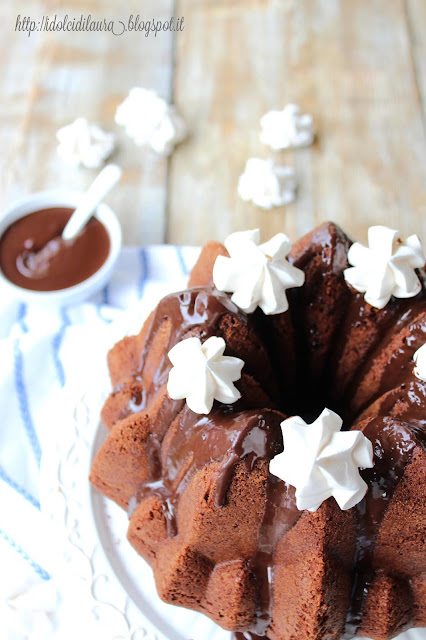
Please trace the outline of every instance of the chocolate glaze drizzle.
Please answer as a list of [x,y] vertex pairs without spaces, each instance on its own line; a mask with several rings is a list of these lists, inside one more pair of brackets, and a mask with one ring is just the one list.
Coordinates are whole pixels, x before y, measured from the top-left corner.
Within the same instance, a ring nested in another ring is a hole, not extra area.
[[[229,313],[238,318],[239,322],[247,324],[247,316],[242,312],[230,301],[230,297],[215,290],[209,289],[194,288],[189,290],[170,295],[162,299],[154,312],[141,354],[139,368],[132,373],[134,380],[143,382],[143,392],[138,392],[131,400],[125,409],[122,418],[131,413],[141,411],[149,406],[159,390],[166,385],[171,365],[168,354],[171,348],[185,337],[198,336],[203,342],[211,336],[219,334],[218,324],[223,315]],[[157,421],[168,425],[180,411],[185,403],[180,400],[176,401],[166,396],[162,404]],[[161,346],[160,359],[156,363],[155,370],[147,372],[150,351],[161,328],[164,332],[164,340]]]
[[364,605],[368,591],[376,572],[374,568],[374,548],[380,526],[390,501],[416,446],[420,446],[426,451],[426,433],[419,428],[389,417],[380,417],[370,421],[364,430],[364,435],[372,442],[374,451],[374,465],[372,469],[365,469],[361,473],[369,488],[365,498],[354,507],[357,521],[357,533],[355,554],[353,587],[346,621],[344,638],[353,638],[361,624]]
[[[423,342],[426,337],[425,331],[426,327],[424,318],[419,320],[419,315],[426,311],[426,276],[424,271],[420,270],[418,274],[422,285],[422,290],[415,298],[415,305],[412,299],[399,299],[393,297],[386,307],[382,309],[376,309],[365,302],[363,294],[355,292],[351,299],[340,329],[339,338],[336,343],[334,353],[342,353],[347,339],[353,332],[363,328],[368,328],[362,332],[362,339],[356,346],[358,364],[349,380],[343,395],[340,401],[347,404],[368,372],[371,366],[371,359],[375,359],[388,348],[395,335],[407,327],[413,331],[404,346],[389,354],[389,360],[384,365],[387,374],[375,396],[376,397],[394,387],[401,378],[401,368],[406,370],[410,367],[412,355],[415,351],[412,347],[414,342],[423,336]],[[412,325],[417,320],[417,326]]]
[[[282,450],[280,423],[284,416],[273,410],[246,410],[244,404],[226,406],[216,403],[209,416],[200,416],[190,411],[183,401],[173,401],[165,394],[152,429],[152,465],[150,482],[141,486],[129,505],[129,515],[148,496],[156,495],[161,498],[170,538],[179,534],[179,501],[187,485],[197,472],[210,463],[219,463],[213,486],[215,508],[223,508],[236,465],[242,463],[249,471],[261,460],[269,460]],[[415,379],[408,363],[413,349],[411,341],[387,365],[386,378],[379,392],[386,393],[374,417],[365,426],[364,433],[373,443],[375,458],[374,469],[363,470],[362,474],[369,487],[366,497],[355,507],[357,534],[354,562],[353,586],[345,628],[345,638],[352,638],[359,629],[369,587],[374,577],[374,548],[379,529],[389,503],[416,446],[425,447],[425,412],[426,384]],[[220,335],[219,324],[222,317],[228,313],[244,325],[253,321],[235,307],[228,296],[210,288],[189,290],[163,298],[154,314],[143,345],[139,366],[133,374],[134,380],[143,384],[143,391],[137,391],[124,410],[125,414],[143,410],[154,402],[166,384],[171,365],[167,355],[170,349],[186,336],[195,335],[204,341],[212,335]],[[294,489],[269,474],[265,480],[266,495],[264,516],[260,527],[257,553],[247,561],[258,587],[258,608],[256,622],[245,631],[234,634],[235,640],[260,640],[264,638],[270,623],[273,600],[274,556],[278,542],[294,526],[301,514],[295,506]],[[363,324],[365,315],[372,316],[362,296],[354,294],[344,317],[337,341],[341,348],[345,336],[354,328]],[[321,249],[319,240],[305,258],[320,250],[327,267],[340,274],[346,266],[347,240],[333,237],[327,240],[333,247],[334,262],[330,263],[330,254]],[[381,336],[388,331],[394,318],[401,317],[400,324],[409,319],[411,301],[392,301],[376,320]],[[150,362],[150,356],[160,335],[162,340],[154,368]],[[362,358],[366,356],[380,339],[376,336],[371,344],[366,345]],[[385,417],[394,413],[399,419]]]
[[[259,459],[269,460],[282,450],[281,422],[285,416],[277,412],[268,410],[236,412],[243,402],[228,406],[216,404],[209,416],[200,416],[190,411],[183,401],[174,401],[166,394],[158,412],[152,435],[152,457],[151,480],[141,487],[129,503],[129,517],[140,502],[149,496],[158,495],[162,500],[169,536],[178,534],[177,507],[181,496],[194,474],[211,462],[220,462],[220,469],[215,483],[214,503],[217,508],[222,507],[237,463],[243,461],[249,471]],[[212,335],[218,335],[220,318],[230,313],[245,325],[251,320],[230,301],[229,296],[212,288],[194,289],[171,295],[161,301],[151,321],[141,355],[139,369],[132,374],[135,381],[144,380],[143,392],[137,391],[123,411],[121,418],[147,407],[167,382],[171,364],[167,356],[170,349],[186,336],[197,335],[203,341]],[[270,475],[266,481],[267,498],[265,512],[259,535],[259,552],[248,562],[259,586],[259,611],[255,627],[260,632],[265,631],[271,621],[271,584],[273,577],[273,557],[278,540],[294,525],[300,514],[295,505],[294,489]],[[151,378],[145,375],[147,361],[155,339],[165,325],[167,329],[158,362]],[[162,442],[161,425],[172,425],[166,441]]]
[[[171,427],[171,438],[163,443],[161,459],[161,477],[159,481],[142,485],[129,506],[131,513],[142,500],[155,494],[161,498],[166,516],[169,536],[175,536],[178,532],[177,510],[180,498],[192,477],[209,463],[220,462],[220,467],[213,486],[215,507],[222,508],[226,502],[226,497],[236,464],[242,462],[250,472],[260,459],[269,460],[282,451],[282,438],[280,426],[283,416],[279,412],[268,410],[225,414],[219,408],[202,417],[185,407]],[[258,615],[253,629],[258,633],[263,633],[269,625],[271,616],[271,588],[273,576],[273,559],[276,546],[281,538],[295,523],[302,513],[296,509],[294,489],[269,474],[266,479],[266,492],[265,511],[259,534],[258,552],[248,560],[251,571],[255,575],[259,593]]]
[[249,561],[249,565],[258,585],[258,609],[255,623],[250,631],[254,632],[251,636],[254,640],[266,633],[272,618],[273,594],[274,568],[274,557],[277,546],[282,537],[294,526],[302,513],[296,508],[295,488],[269,474],[267,481],[265,513],[261,526],[258,544],[258,551]]
[[426,403],[426,382],[418,379],[411,373],[401,384],[385,394],[379,400],[377,409],[381,415],[391,416],[392,415],[417,427],[426,431],[426,413],[425,409]]
[[224,506],[227,492],[236,464],[242,460],[248,470],[252,470],[260,458],[270,459],[282,450],[282,439],[279,426],[283,416],[277,412],[267,410],[263,412],[253,411],[225,414],[219,409],[214,410],[207,416],[201,416],[193,412],[186,406],[171,427],[172,433],[167,442],[164,442],[157,472],[161,479],[154,484],[141,487],[137,495],[136,504],[149,495],[155,494],[161,496],[167,504],[166,512],[170,526],[170,533],[176,536],[177,528],[176,516],[178,501],[194,474],[208,464],[214,462],[221,462],[220,471],[216,479],[214,490],[214,503],[217,508]]
[[[406,314],[410,321],[406,323],[408,333],[407,337],[403,344],[399,346],[397,350],[390,353],[385,364],[385,368],[386,374],[381,381],[376,397],[380,396],[389,389],[395,388],[403,379],[412,374],[413,370],[413,356],[415,351],[426,342],[426,300],[421,314],[417,313],[417,318],[413,320],[412,317],[415,314]],[[384,351],[391,341],[392,334],[390,334],[381,349]],[[400,327],[396,326],[395,333]]]

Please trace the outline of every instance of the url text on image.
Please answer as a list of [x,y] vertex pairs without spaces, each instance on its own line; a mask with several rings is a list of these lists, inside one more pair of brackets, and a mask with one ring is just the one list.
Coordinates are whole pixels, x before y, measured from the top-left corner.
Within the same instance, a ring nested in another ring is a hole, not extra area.
[[156,38],[159,32],[173,31],[183,31],[185,27],[184,22],[184,17],[175,18],[173,17],[167,20],[162,20],[151,18],[147,20],[143,20],[139,15],[130,15],[126,21],[120,20],[92,19],[91,13],[85,16],[83,14],[78,17],[70,18],[67,13],[63,18],[58,17],[55,13],[54,17],[47,16],[43,16],[38,20],[33,20],[31,17],[18,15],[16,19],[15,28],[15,32],[26,32],[29,38],[33,32],[108,32],[115,36],[119,36],[129,32],[135,32],[144,33],[145,37],[152,35]]

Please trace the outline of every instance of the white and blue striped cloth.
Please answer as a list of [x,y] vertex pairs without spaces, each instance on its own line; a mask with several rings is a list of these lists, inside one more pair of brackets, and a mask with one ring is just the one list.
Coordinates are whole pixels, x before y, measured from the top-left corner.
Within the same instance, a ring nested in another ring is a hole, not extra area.
[[143,300],[155,300],[172,290],[183,288],[190,269],[196,260],[199,249],[168,246],[153,246],[144,248],[124,248],[109,284],[92,300],[81,305],[60,310],[49,310],[35,307],[7,299],[7,293],[1,290],[0,333],[0,393],[1,411],[0,440],[0,564],[2,568],[0,580],[0,637],[10,640],[40,637],[48,637],[49,621],[41,615],[35,620],[31,612],[38,607],[42,610],[47,596],[45,586],[50,579],[47,559],[49,550],[45,548],[39,494],[39,470],[45,442],[52,428],[61,429],[61,416],[52,415],[55,400],[67,383],[70,376],[79,375],[79,369],[84,369],[85,355],[78,347],[82,335],[99,330],[123,315],[123,311]]

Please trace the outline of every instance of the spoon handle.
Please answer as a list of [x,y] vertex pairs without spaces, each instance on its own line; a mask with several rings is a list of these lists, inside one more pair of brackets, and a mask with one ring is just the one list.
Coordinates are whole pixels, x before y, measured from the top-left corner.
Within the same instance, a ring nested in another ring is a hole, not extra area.
[[117,165],[113,164],[109,164],[100,172],[91,185],[77,208],[76,208],[63,231],[62,236],[63,240],[70,240],[78,234],[92,215],[95,209],[105,196],[116,184],[120,180],[122,173],[121,168]]

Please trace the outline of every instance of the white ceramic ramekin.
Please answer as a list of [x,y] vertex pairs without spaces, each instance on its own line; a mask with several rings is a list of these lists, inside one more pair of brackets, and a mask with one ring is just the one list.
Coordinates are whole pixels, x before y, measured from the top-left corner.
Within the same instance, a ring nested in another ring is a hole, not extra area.
[[[82,282],[64,289],[42,292],[26,289],[10,282],[0,270],[0,286],[4,291],[24,302],[46,305],[65,306],[80,303],[104,287],[110,277],[120,251],[122,239],[121,228],[116,215],[108,205],[102,203],[96,208],[95,217],[106,227],[110,240],[110,249],[107,259],[97,272]],[[74,191],[60,190],[49,190],[30,195],[15,202],[6,210],[0,218],[0,238],[10,225],[21,217],[42,209],[57,207],[66,207],[75,208],[78,204],[84,193]]]

